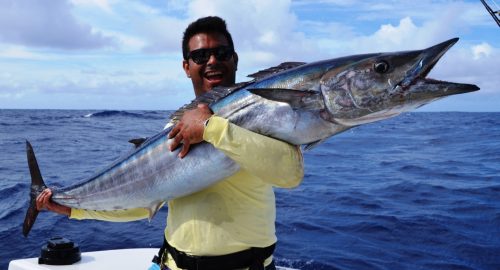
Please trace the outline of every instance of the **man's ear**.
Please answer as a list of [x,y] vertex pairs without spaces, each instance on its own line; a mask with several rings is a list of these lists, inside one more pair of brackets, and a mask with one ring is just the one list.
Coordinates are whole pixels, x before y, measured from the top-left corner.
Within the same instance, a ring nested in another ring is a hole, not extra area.
[[189,60],[183,60],[182,65],[185,72],[188,78],[192,77],[190,76],[189,67]]

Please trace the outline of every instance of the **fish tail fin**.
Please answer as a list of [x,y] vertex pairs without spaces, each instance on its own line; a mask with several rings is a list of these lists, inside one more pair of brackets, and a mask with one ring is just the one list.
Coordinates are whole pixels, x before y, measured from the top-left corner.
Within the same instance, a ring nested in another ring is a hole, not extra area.
[[27,211],[23,225],[23,236],[27,237],[36,219],[39,212],[36,206],[36,198],[43,190],[47,188],[45,184],[41,175],[35,155],[32,147],[28,140],[26,143],[27,159],[31,177],[30,194],[30,198],[29,207]]

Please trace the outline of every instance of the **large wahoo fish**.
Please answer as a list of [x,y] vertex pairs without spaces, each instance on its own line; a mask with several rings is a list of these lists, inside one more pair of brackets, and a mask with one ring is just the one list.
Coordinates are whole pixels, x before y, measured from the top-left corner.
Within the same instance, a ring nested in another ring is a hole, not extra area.
[[[455,38],[423,50],[357,55],[310,63],[290,62],[250,75],[255,80],[230,87],[218,87],[172,114],[171,125],[175,123],[186,109],[194,107],[199,103],[208,103],[215,114],[219,115],[244,128],[297,145],[303,145],[310,148],[331,136],[355,126],[388,118],[446,96],[480,90],[476,85],[455,83],[426,79],[427,75],[440,58],[459,38]],[[190,194],[205,188],[233,174],[240,169],[238,165],[208,143],[201,143],[192,147],[189,154],[183,159],[179,159],[176,152],[169,152],[168,128],[143,142],[134,150],[100,172],[79,183],[53,191],[52,201],[74,208],[94,210],[111,210],[137,208],[148,208],[151,219],[165,201]],[[27,236],[38,214],[35,203],[36,197],[46,186],[43,180],[31,145],[27,141],[27,156],[32,179],[30,204],[23,226],[23,234]]]

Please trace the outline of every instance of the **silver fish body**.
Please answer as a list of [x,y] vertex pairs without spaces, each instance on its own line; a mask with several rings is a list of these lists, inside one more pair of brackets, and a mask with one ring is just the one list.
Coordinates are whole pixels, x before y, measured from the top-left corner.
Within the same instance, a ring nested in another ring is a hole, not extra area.
[[[207,102],[215,113],[246,129],[296,145],[305,145],[309,148],[332,136],[355,126],[388,118],[413,109],[444,96],[478,90],[476,85],[452,83],[431,80],[424,78],[440,58],[458,39],[452,39],[424,50],[403,52],[357,55],[311,63],[289,63],[254,74],[254,81],[230,87],[216,88],[173,114],[172,125],[176,122],[183,112],[201,102]],[[52,199],[57,203],[71,207],[92,210],[113,210],[137,208],[147,208],[151,218],[164,202],[199,191],[235,173],[240,168],[237,164],[207,142],[194,145],[185,159],[178,159],[176,151],[172,152],[168,150],[169,141],[167,135],[170,129],[166,129],[143,143],[137,148],[102,171],[79,183],[54,191]],[[23,226],[23,235],[28,235],[38,213],[35,204],[35,198],[46,187],[41,176],[31,145],[27,143],[28,161],[32,178],[30,205]]]
[[202,189],[222,178],[228,177],[237,171],[239,167],[221,152],[216,150],[212,145],[206,143],[197,147],[193,147],[190,157],[181,159],[176,156],[178,151],[172,152],[168,149],[169,142],[167,134],[169,130],[159,133],[157,138],[145,142],[144,146],[139,148],[118,161],[108,168],[81,183],[63,188],[54,190],[52,198],[57,203],[74,208],[96,210],[119,210],[139,207],[149,209],[151,218],[164,202],[174,198],[183,196]]

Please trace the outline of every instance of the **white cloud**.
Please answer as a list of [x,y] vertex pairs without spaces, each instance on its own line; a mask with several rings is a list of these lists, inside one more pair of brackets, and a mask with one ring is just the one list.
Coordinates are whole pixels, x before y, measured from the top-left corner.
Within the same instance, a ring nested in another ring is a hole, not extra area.
[[119,48],[116,48],[121,51],[136,52],[140,51],[145,47],[148,45],[147,40],[141,37],[140,37],[122,32],[112,31],[106,30],[102,30],[102,31],[105,35],[112,36],[119,44]]
[[409,17],[407,17],[400,20],[399,25],[395,26],[389,24],[385,24],[380,27],[380,29],[371,36],[366,38],[366,42],[363,42],[368,45],[372,48],[376,48],[379,50],[390,50],[395,47],[401,47],[410,40],[415,38],[415,33],[418,33],[418,28]]
[[[422,49],[456,36],[465,37],[445,55],[431,75],[436,78],[478,84],[483,89],[480,93],[498,93],[500,82],[497,70],[499,55],[498,37],[479,34],[487,26],[495,26],[481,5],[474,2],[434,0],[385,2],[350,0],[293,1],[287,0],[272,1],[260,0],[239,1],[221,0],[126,1],[122,0],[52,0],[48,1],[4,0],[0,2],[0,43],[0,56],[4,62],[0,70],[0,78],[4,87],[1,91],[3,97],[13,98],[20,93],[35,90],[39,97],[68,94],[77,97],[90,96],[94,99],[125,95],[139,98],[140,94],[159,96],[168,95],[170,104],[183,104],[192,94],[190,83],[181,72],[181,36],[188,24],[199,17],[216,15],[225,19],[232,34],[240,57],[238,77],[287,61],[312,61],[360,53]],[[81,49],[102,49],[106,50],[88,52]],[[66,49],[80,49],[77,53]]]
[[[443,59],[435,68],[435,72],[430,76],[435,76],[439,79],[476,84],[482,89],[477,93],[481,95],[500,94],[500,78],[498,70],[498,60],[500,56],[499,50],[490,46],[486,46],[482,43],[477,45],[465,46],[465,45],[450,49],[448,53],[444,55]],[[484,48],[479,51],[478,48]],[[479,53],[480,57],[476,58]]]
[[[170,2],[151,2],[157,6],[149,5],[140,1],[122,1],[115,0],[109,3],[112,9],[112,14],[104,14],[95,9],[89,8],[89,4],[94,5],[92,2],[88,3],[83,0],[78,0],[85,4],[75,11],[80,20],[96,24],[94,27],[106,35],[114,38],[120,45],[119,50],[123,51],[141,53],[145,52],[149,54],[160,54],[180,51],[180,42],[183,31],[187,24],[186,19],[178,18],[182,16],[182,3],[178,1]],[[174,12],[175,16],[170,14]]]
[[[286,0],[275,1],[255,0],[238,2],[227,0],[217,0],[211,1],[197,0],[190,3],[187,13],[190,21],[204,16],[215,15],[224,18],[233,37],[236,49],[240,56],[239,67],[240,74],[249,74],[261,69],[280,64],[285,61],[312,61],[320,58],[326,54],[321,51],[317,37],[307,35],[301,27],[305,25],[298,20],[298,18],[291,8],[298,3]],[[310,28],[324,29],[321,24],[311,22],[306,25]],[[325,31],[334,32],[330,29]]]
[[433,21],[426,21],[421,25],[416,25],[410,17],[406,17],[401,19],[397,25],[387,24],[382,24],[378,30],[372,34],[368,35],[355,37],[346,42],[342,42],[345,53],[362,53],[388,51],[403,50],[423,49],[434,44],[444,41],[455,36],[446,24],[443,24],[443,17]]
[[486,58],[490,56],[493,50],[493,49],[488,43],[484,42],[483,43],[476,45],[472,46],[471,48],[473,55],[473,59],[477,60],[483,58],[487,57]]
[[71,5],[63,0],[40,1],[18,0],[5,0],[1,2],[0,17],[0,42],[38,47],[48,47],[64,49],[92,49],[101,48],[114,45],[113,39],[95,31],[91,26],[80,23],[74,18],[71,12]]
[[1,93],[0,91],[0,98],[5,99],[15,100],[19,100],[25,97],[25,93]]
[[186,24],[183,20],[167,17],[155,17],[139,22],[138,20],[136,28],[138,32],[142,33],[142,36],[146,39],[146,44],[143,48],[144,51],[149,53],[176,52],[181,52],[181,44],[182,34]]
[[22,47],[16,46],[4,46],[0,47],[0,58],[9,59],[17,59],[38,60],[46,60],[51,58],[45,54],[37,53],[32,52]]
[[71,3],[78,6],[84,6],[97,7],[108,13],[113,13],[112,7],[109,1],[107,0],[70,0]]

